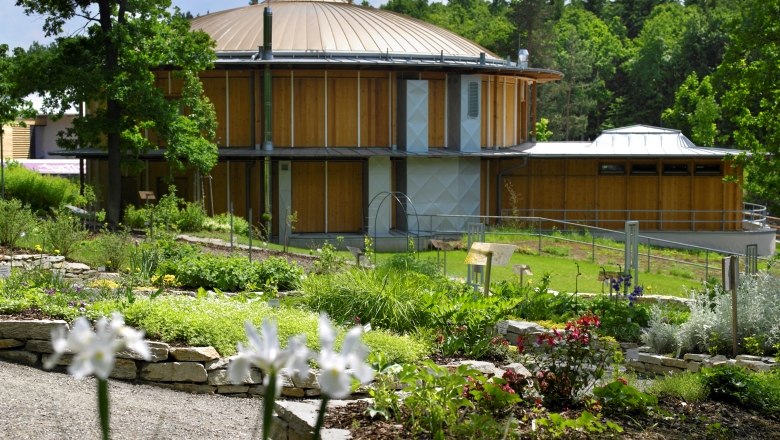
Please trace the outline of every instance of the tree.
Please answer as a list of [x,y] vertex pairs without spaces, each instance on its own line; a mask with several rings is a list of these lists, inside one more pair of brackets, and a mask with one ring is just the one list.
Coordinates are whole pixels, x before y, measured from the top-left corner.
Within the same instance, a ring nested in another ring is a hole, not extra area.
[[563,72],[565,77],[560,81],[546,86],[542,90],[544,104],[543,114],[549,118],[552,131],[556,133],[556,139],[571,140],[596,137],[606,125],[606,111],[612,98],[612,93],[607,87],[607,81],[615,75],[616,67],[623,58],[624,49],[622,43],[598,17],[579,6],[567,6],[561,18],[554,26],[555,42],[554,62],[552,67]]
[[[65,148],[88,147],[106,148],[108,152],[108,182],[107,209],[108,219],[112,225],[118,224],[121,212],[121,167],[146,150],[164,145],[166,159],[175,167],[182,167],[185,162],[202,172],[207,172],[216,164],[217,154],[215,138],[216,117],[213,107],[204,94],[197,73],[210,67],[214,59],[213,44],[209,36],[201,32],[190,32],[188,22],[178,13],[169,13],[170,0],[129,1],[125,0],[17,0],[16,5],[22,7],[26,14],[40,14],[45,17],[43,28],[47,36],[58,36],[56,43],[48,47],[34,46],[27,52],[19,51],[20,69],[26,79],[20,80],[31,90],[47,95],[46,105],[60,113],[73,106],[88,103],[86,115],[76,117],[72,128],[61,136],[60,143]],[[156,86],[153,69],[171,69],[183,82],[181,97],[170,99]],[[71,19],[84,19],[86,32],[79,35],[63,36],[63,25]],[[158,144],[150,142],[148,133],[155,133]]]
[[731,125],[726,133],[735,146],[753,154],[742,158],[746,166],[748,195],[756,201],[767,203],[775,214],[780,210],[780,62],[780,0],[747,0],[742,6],[740,15],[733,25],[730,44],[716,73],[716,82],[723,91],[721,102],[724,119]]
[[686,79],[675,94],[675,102],[673,107],[667,109],[663,112],[662,119],[665,125],[678,129],[691,138],[695,144],[703,146],[714,146],[718,135],[718,131],[716,123],[720,117],[720,107],[717,102],[714,90],[709,76],[704,77],[700,83],[697,74],[693,71]]
[[426,21],[451,30],[501,56],[517,57],[517,40],[511,38],[515,30],[513,25],[507,17],[507,8],[496,5],[492,6],[484,0],[451,0],[447,4],[435,3],[429,7]]
[[19,93],[17,85],[13,80],[12,69],[14,60],[8,56],[8,46],[0,43],[0,199],[5,199],[5,173],[3,137],[4,131],[6,125],[16,123],[21,118],[30,117],[34,116],[35,112],[30,102],[26,100]]

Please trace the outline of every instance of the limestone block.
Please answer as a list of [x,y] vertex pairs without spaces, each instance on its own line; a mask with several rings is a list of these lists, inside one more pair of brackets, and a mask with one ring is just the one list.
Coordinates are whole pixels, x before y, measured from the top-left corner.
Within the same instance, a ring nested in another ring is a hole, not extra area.
[[[229,385],[233,385],[229,378],[226,369],[216,370],[208,371],[208,384],[220,386]],[[244,377],[242,384],[257,384],[262,383],[262,377],[260,371],[255,369],[251,369]]]
[[50,340],[52,331],[56,328],[62,327],[67,329],[67,325],[65,321],[61,320],[37,320],[33,321],[15,320],[9,320],[7,321],[0,321],[0,338],[16,339],[25,340],[29,339]]
[[[60,357],[56,363],[57,366],[68,366],[72,363],[73,355],[67,354],[65,354],[60,356]],[[47,354],[43,354],[45,355],[42,355],[42,363],[46,363],[49,358],[54,355]]]
[[687,361],[703,362],[711,358],[711,356],[707,354],[687,353],[682,358]]
[[687,369],[687,364],[688,364],[685,360],[667,357],[664,357],[661,362],[661,365],[666,366],[668,366],[681,369]]
[[317,397],[321,395],[321,390],[318,388],[314,388],[310,389],[305,389],[304,392],[305,397]]
[[[295,387],[300,388],[319,388],[319,384],[315,372],[310,370],[305,376],[301,376],[294,374],[292,375],[292,379]],[[286,370],[285,373],[289,373]]]
[[521,363],[513,363],[503,366],[504,370],[513,370],[515,373],[524,377],[531,377],[532,373]]
[[208,379],[208,375],[203,364],[192,362],[165,362],[163,363],[144,363],[141,372],[141,378],[148,381],[171,382],[206,382]]
[[656,365],[660,366],[664,357],[660,355],[649,354],[645,353],[638,353],[638,361],[648,364]]
[[19,350],[5,350],[0,352],[0,359],[16,363],[25,364],[25,365],[34,366],[38,363],[38,355],[27,351]]
[[216,387],[202,384],[182,383],[149,382],[142,382],[145,384],[159,387],[176,391],[180,391],[187,392],[195,394],[214,394],[216,390]]
[[291,397],[305,397],[305,393],[304,389],[300,388],[283,387],[281,392],[282,396]]
[[192,361],[196,362],[213,361],[220,358],[219,354],[213,347],[209,346],[207,347],[171,347],[169,350],[169,354],[175,361]]
[[211,361],[206,361],[205,364],[207,371],[209,371],[226,368],[230,361],[234,357],[225,357],[227,358],[222,358]]
[[[168,344],[160,342],[148,341],[149,350],[152,358],[147,362],[159,362],[167,360],[170,347]],[[124,350],[116,354],[117,358],[121,358],[137,360],[144,360],[140,354],[130,350]]]
[[701,362],[689,361],[687,367],[688,371],[693,372],[699,372],[701,369]]
[[276,379],[281,381],[283,387],[287,387],[292,388],[296,386],[294,381],[289,370],[285,369],[282,369],[279,373],[278,379]]
[[532,334],[543,333],[547,331],[545,328],[533,322],[510,320],[506,321],[506,330],[503,334],[513,333],[521,335],[528,335]]
[[241,394],[249,392],[249,386],[245,385],[221,385],[216,387],[216,392],[219,394]]
[[32,352],[43,353],[54,353],[54,349],[50,340],[41,340],[31,339],[27,341],[25,346],[25,350]]
[[740,354],[742,355],[737,355],[734,360],[741,361],[750,361],[763,362],[763,358],[760,356],[756,356],[748,355]]
[[266,390],[266,387],[262,385],[251,385],[253,386],[249,386],[248,394],[252,395],[264,395]]
[[111,378],[129,380],[135,380],[137,376],[137,366],[135,360],[125,359],[116,359],[114,367],[110,375]]
[[741,359],[737,358],[736,361],[736,365],[741,366],[756,372],[767,372],[771,370],[771,365],[764,362],[760,360],[746,359]]
[[26,345],[23,341],[15,339],[0,339],[0,350],[4,349],[20,347]]
[[669,375],[683,371],[683,370],[677,368],[659,365],[657,364],[648,364],[645,366],[647,372],[650,372],[663,375]]

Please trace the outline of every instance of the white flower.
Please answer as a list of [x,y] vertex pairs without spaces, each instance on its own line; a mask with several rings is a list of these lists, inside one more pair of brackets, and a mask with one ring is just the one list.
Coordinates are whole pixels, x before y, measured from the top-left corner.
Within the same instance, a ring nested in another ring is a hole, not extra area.
[[355,327],[348,332],[344,339],[341,352],[337,352],[333,349],[336,333],[326,314],[320,314],[319,327],[321,350],[317,359],[321,371],[318,379],[322,393],[327,397],[339,399],[349,396],[351,389],[351,378],[355,377],[363,384],[370,382],[374,376],[374,371],[364,360],[368,353],[367,347],[361,342],[360,338],[362,331],[362,327]]
[[74,322],[71,331],[66,335],[64,327],[58,327],[52,331],[52,345],[55,353],[44,362],[44,368],[52,368],[58,361],[63,353],[73,353],[73,359],[68,368],[68,372],[78,379],[93,374],[101,379],[107,379],[113,369],[117,352],[128,349],[136,352],[145,359],[150,360],[151,356],[147,342],[143,338],[143,332],[127,327],[121,314],[115,311],[112,315],[110,323],[104,316],[97,321],[94,333],[89,322],[85,317],[80,317]]
[[[303,335],[289,339],[287,348],[283,350],[280,348],[276,323],[264,319],[260,335],[250,321],[245,322],[245,329],[249,343],[248,347],[238,342],[238,355],[231,359],[227,371],[232,384],[242,384],[252,366],[259,368],[265,373],[263,383],[267,387],[272,376],[276,378],[281,370],[285,368],[292,370],[296,376],[305,376],[309,370],[307,362],[311,355],[305,344],[305,339]],[[282,385],[280,380],[275,380],[276,396],[280,394]]]

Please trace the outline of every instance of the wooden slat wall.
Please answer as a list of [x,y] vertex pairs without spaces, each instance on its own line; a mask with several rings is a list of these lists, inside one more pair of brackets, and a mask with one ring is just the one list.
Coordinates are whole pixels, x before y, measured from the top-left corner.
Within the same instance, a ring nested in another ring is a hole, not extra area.
[[[689,210],[692,208],[691,201],[691,176],[667,176],[662,176],[661,185],[660,209],[665,211],[680,210]],[[691,230],[690,222],[691,218],[690,213],[684,212],[663,212],[662,228],[665,230]]]
[[[488,116],[488,112],[492,112],[492,92],[489,92],[490,88],[490,81],[492,77],[484,74],[481,78],[481,113],[480,117],[481,119],[481,147],[486,148],[492,146],[488,134],[490,121]],[[489,94],[491,99],[487,99]]]
[[289,71],[274,71],[272,75],[272,106],[273,110],[272,121],[272,141],[274,146],[283,147],[288,147],[292,146],[291,128],[291,83]]
[[325,162],[318,162],[296,161],[291,163],[292,171],[292,209],[297,212],[298,221],[295,227],[295,233],[320,232],[325,231]]
[[327,229],[329,233],[334,232],[362,232],[363,200],[363,162],[340,162],[328,161],[327,166],[328,218]]
[[515,108],[517,96],[515,78],[511,77],[505,77],[506,87],[504,92],[506,105],[504,112],[505,126],[504,124],[505,135],[503,139],[503,146],[517,145],[517,137]]
[[518,117],[517,126],[517,144],[524,143],[527,139],[528,133],[528,125],[527,121],[528,117],[526,94],[527,81],[520,79],[518,83],[517,91],[518,109],[517,113]]
[[295,122],[295,131],[294,147],[325,147],[325,85],[324,74],[317,72],[307,72],[296,72],[294,82],[294,108],[293,115]]
[[627,180],[628,184],[627,195],[627,209],[634,211],[653,211],[651,212],[637,212],[631,213],[631,220],[636,220],[640,221],[640,228],[647,229],[657,229],[658,225],[659,194],[658,175],[631,175]]
[[361,72],[360,115],[361,132],[360,147],[387,147],[390,145],[388,137],[388,103],[389,95],[387,74],[368,72]]
[[425,72],[421,75],[421,79],[428,80],[428,92],[429,96],[428,103],[428,138],[429,148],[441,148],[445,147],[445,137],[446,123],[445,119],[446,97],[445,99],[446,89],[445,74],[436,72]]
[[227,147],[227,108],[226,91],[227,85],[224,71],[209,71],[201,74],[201,80],[205,95],[208,96],[214,106],[217,117],[217,121],[216,140],[219,147]]
[[253,113],[252,100],[253,93],[252,80],[248,71],[230,71],[229,87],[230,89],[229,98],[230,104],[229,108],[230,114],[230,147],[252,147],[254,144],[252,137]]
[[695,227],[698,230],[717,230],[721,228],[722,222],[727,220],[723,211],[724,189],[724,183],[721,176],[696,176],[693,180],[694,192],[696,196],[693,200],[693,209],[697,211],[710,211],[708,212],[695,212],[695,218],[696,222]]
[[328,147],[357,147],[358,141],[357,76],[355,72],[332,71],[328,73]]
[[625,218],[627,184],[626,183],[626,176],[622,175],[616,176],[600,175],[597,180],[598,187],[597,191],[598,205],[597,209],[612,212],[600,212],[597,226],[604,228],[615,229],[622,229],[624,225],[623,221]]
[[12,159],[26,159],[30,158],[30,127],[29,125],[25,127],[15,126],[10,128],[10,130],[6,127],[6,131],[12,131],[12,146]]

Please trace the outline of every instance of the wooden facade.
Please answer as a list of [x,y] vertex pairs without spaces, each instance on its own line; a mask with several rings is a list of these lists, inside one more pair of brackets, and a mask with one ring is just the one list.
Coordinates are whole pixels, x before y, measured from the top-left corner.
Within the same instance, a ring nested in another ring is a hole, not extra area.
[[[535,158],[498,161],[494,160],[483,160],[483,202],[481,211],[483,215],[499,215],[499,211],[505,215],[534,216],[585,224],[610,229],[621,229],[625,220],[638,220],[644,230],[693,231],[741,230],[742,189],[740,183],[724,182],[724,171],[740,180],[742,174],[740,168],[731,168],[729,163],[716,158],[666,158],[646,159],[578,158]],[[485,188],[495,188],[486,193]]]

